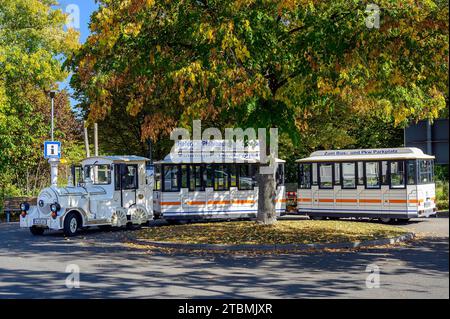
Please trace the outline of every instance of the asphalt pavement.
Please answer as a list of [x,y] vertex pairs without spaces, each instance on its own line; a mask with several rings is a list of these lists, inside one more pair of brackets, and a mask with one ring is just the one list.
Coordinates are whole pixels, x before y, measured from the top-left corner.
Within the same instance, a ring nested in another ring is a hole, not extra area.
[[[171,253],[154,250],[141,250],[123,244],[124,239],[133,233],[126,231],[101,232],[95,229],[85,231],[78,237],[68,240],[59,232],[50,232],[41,237],[33,237],[27,229],[20,229],[18,224],[0,224],[0,298],[204,298],[449,298],[448,254],[449,242],[449,218],[444,218],[414,219],[404,227],[418,233],[418,239],[411,243],[394,246],[342,252],[312,252],[280,255]],[[79,269],[79,289],[74,284],[74,272]]]

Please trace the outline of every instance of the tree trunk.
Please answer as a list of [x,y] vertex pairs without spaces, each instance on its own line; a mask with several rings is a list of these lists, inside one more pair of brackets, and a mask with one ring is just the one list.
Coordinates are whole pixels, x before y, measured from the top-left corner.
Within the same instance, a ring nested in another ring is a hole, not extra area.
[[275,200],[276,196],[276,183],[274,174],[261,174],[259,171],[257,175],[258,187],[258,204],[257,221],[259,224],[268,225],[274,224],[276,221]]

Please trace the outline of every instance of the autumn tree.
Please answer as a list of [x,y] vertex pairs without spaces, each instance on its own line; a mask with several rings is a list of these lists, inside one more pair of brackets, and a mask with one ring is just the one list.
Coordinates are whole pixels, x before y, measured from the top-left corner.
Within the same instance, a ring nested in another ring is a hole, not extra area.
[[[436,117],[445,104],[447,93],[448,51],[448,13],[446,1],[401,1],[379,0],[380,28],[368,23],[367,1],[353,0],[322,1],[318,0],[239,0],[229,1],[199,0],[131,0],[123,1],[101,0],[99,10],[92,15],[91,27],[92,35],[72,59],[73,83],[79,95],[84,96],[90,121],[107,118],[118,107],[133,117],[141,119],[141,140],[154,139],[177,126],[190,127],[192,119],[201,119],[214,126],[278,128],[296,149],[306,140],[318,148],[328,145],[339,147],[353,144],[351,130],[356,119],[371,118],[398,127],[412,120]],[[272,208],[259,215],[261,222],[269,224],[274,221]],[[260,184],[267,192],[262,200],[267,199],[275,186],[272,180],[270,188]]]
[[[34,194],[48,182],[48,165],[43,158],[43,142],[50,137],[50,99],[47,93],[52,89],[57,89],[57,81],[62,81],[68,76],[68,72],[63,70],[61,61],[78,45],[78,33],[71,29],[64,30],[66,16],[61,10],[51,9],[57,2],[50,0],[0,0],[0,196]],[[56,96],[55,102],[56,126],[55,137],[62,141],[66,157],[70,154],[75,157],[76,142],[80,139],[79,130],[79,122],[70,106],[68,93],[64,91]]]

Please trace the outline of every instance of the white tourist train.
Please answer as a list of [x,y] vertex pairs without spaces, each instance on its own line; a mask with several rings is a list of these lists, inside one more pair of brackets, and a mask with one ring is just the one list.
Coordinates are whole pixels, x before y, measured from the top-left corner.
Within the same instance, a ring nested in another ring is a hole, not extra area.
[[[155,163],[154,213],[156,218],[162,218],[170,222],[185,220],[212,219],[246,219],[256,217],[258,206],[258,186],[256,180],[256,174],[260,166],[259,145],[254,145],[253,151],[249,149],[245,152],[223,151],[225,141],[221,140],[212,142],[195,141],[184,146],[180,143],[176,143],[175,154],[185,153],[175,158],[170,154],[163,160]],[[275,159],[276,171],[275,175],[276,183],[275,209],[278,216],[284,213],[286,208],[284,177],[284,161],[280,159]],[[215,154],[213,158],[205,158],[206,151],[205,147],[212,151],[218,145],[221,150]],[[193,148],[196,142],[203,144],[197,154]]]
[[433,171],[434,157],[424,154],[419,148],[393,148],[389,149],[368,149],[319,151],[312,153],[309,157],[298,160],[298,181],[297,204],[298,212],[306,214],[314,219],[349,217],[366,217],[387,222],[395,220],[407,220],[418,217],[428,217],[436,214],[435,189]]
[[[33,235],[42,235],[46,229],[63,230],[66,236],[74,236],[79,229],[94,226],[103,228],[128,226],[144,224],[153,219],[161,218],[171,222],[207,219],[248,219],[256,217],[258,209],[258,187],[255,174],[262,168],[258,145],[243,152],[223,149],[226,141],[176,141],[174,151],[150,167],[147,158],[135,156],[100,156],[90,157],[82,161],[81,166],[73,166],[69,187],[51,186],[42,190],[38,197],[36,207],[25,203],[21,205],[20,227],[29,228]],[[310,157],[298,160],[298,179],[297,206],[298,212],[306,214],[314,219],[350,217],[366,217],[383,221],[402,220],[436,214],[433,157],[425,154],[417,148],[379,149],[319,151],[312,153]],[[286,192],[284,182],[285,161],[275,158],[273,170],[276,182],[276,192],[274,199],[277,217],[286,212]],[[219,152],[215,152],[212,159],[208,154],[219,146]],[[195,151],[199,144],[200,152]]]
[[117,227],[144,224],[153,218],[153,177],[147,174],[146,165],[147,158],[135,156],[100,156],[84,159],[79,167],[72,166],[71,180],[68,187],[59,187],[53,186],[43,189],[38,196],[36,206],[30,206],[27,202],[21,205],[22,213],[20,219],[20,227],[29,228],[34,235],[42,235],[46,229],[63,230],[66,236],[74,236],[80,228],[95,226],[105,228],[113,226]]
[[[236,153],[234,149],[231,153],[221,149],[211,158],[196,154],[189,148],[187,155],[179,157],[177,162],[173,161],[174,153],[169,154],[164,160],[149,166],[147,158],[135,156],[102,156],[90,157],[82,161],[81,166],[73,166],[69,186],[63,187],[51,186],[42,190],[38,197],[36,206],[30,206],[27,202],[21,205],[20,227],[29,228],[33,235],[42,235],[46,229],[63,230],[66,236],[74,236],[79,229],[94,226],[103,228],[128,226],[144,224],[155,218],[162,218],[170,222],[182,220],[255,218],[257,213],[258,191],[255,175],[260,168],[259,147],[256,142],[257,151]],[[284,160],[276,159],[274,172],[277,183],[275,205],[278,216],[286,211],[284,177]],[[202,144],[201,150],[205,152],[205,146],[222,147],[226,144],[224,140],[217,141],[196,141],[187,145]],[[175,144],[175,154],[179,153],[185,142],[178,140]]]

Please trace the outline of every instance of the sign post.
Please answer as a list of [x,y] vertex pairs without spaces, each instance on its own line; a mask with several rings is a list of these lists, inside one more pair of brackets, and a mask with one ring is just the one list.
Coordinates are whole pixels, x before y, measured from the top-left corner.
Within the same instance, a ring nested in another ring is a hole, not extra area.
[[51,186],[57,186],[58,170],[58,165],[60,161],[61,157],[61,143],[57,141],[46,141],[44,144],[44,158],[48,159],[51,169]]

